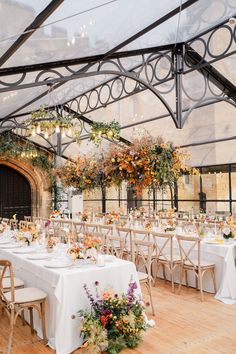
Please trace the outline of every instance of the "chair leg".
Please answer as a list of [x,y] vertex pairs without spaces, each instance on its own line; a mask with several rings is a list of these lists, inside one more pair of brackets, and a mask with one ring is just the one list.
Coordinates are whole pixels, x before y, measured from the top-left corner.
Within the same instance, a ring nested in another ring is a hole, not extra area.
[[155,315],[155,311],[153,302],[152,293],[151,286],[151,282],[149,279],[147,282],[147,286],[149,294],[151,304],[152,314],[154,317]]
[[185,279],[186,287],[189,287],[188,280],[188,272],[189,271],[185,270]]
[[217,291],[216,283],[215,274],[215,268],[211,268],[210,270],[213,282],[214,290],[215,294]]
[[170,269],[171,282],[172,290],[173,294],[175,292],[174,281],[174,269],[172,266]]
[[200,288],[201,297],[201,301],[204,301],[204,297],[202,283],[202,275],[201,270],[199,270],[198,275],[199,284]]
[[183,278],[184,274],[184,270],[182,264],[180,267],[180,279],[178,293],[179,295],[181,291]]
[[41,315],[42,327],[43,341],[46,346],[47,343],[46,329],[45,322],[45,299],[40,305]]
[[25,326],[25,322],[24,313],[24,308],[21,312],[21,315],[22,325]]
[[8,343],[7,354],[10,354],[11,352],[12,343],[13,339],[14,323],[14,318],[15,312],[14,314],[14,309],[15,308],[11,309],[10,316],[10,330],[9,339]]
[[166,277],[165,270],[165,266],[166,265],[162,264],[163,273],[163,277],[166,283]]
[[198,289],[198,276],[195,272],[195,287],[197,291]]
[[29,308],[30,316],[30,320],[31,334],[35,333],[34,332],[34,328],[33,317],[33,308],[31,308],[33,307]]

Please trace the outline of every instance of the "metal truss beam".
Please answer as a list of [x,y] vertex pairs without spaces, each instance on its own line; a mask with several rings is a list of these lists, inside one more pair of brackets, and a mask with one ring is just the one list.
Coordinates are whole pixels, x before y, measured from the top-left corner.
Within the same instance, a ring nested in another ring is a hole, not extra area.
[[[193,48],[189,47],[189,48],[186,52],[186,57],[188,62],[192,65],[196,66],[196,70],[200,72],[206,77],[218,88],[223,92],[230,98],[235,102],[236,102],[236,86],[231,82],[217,70],[210,64],[207,63]],[[199,69],[197,65],[201,62],[201,63],[206,65],[204,67],[200,66]]]
[[25,42],[41,25],[62,3],[65,0],[52,0],[49,4],[34,20],[24,31],[23,33],[11,46],[2,56],[0,59],[0,66],[1,66],[19,49]]
[[[105,54],[102,60],[106,59],[108,57],[117,51],[148,32],[171,18],[176,15],[181,11],[188,8],[190,6],[191,6],[199,0],[189,0],[169,13],[145,28],[141,31],[132,36],[109,51]],[[11,115],[16,113],[30,105],[48,94],[48,90],[21,106],[17,109],[8,114],[7,117],[10,117]],[[93,65],[92,63],[84,66],[80,71],[86,71]],[[55,89],[59,87],[64,84],[64,82],[60,82],[62,83],[59,83],[54,87]]]
[[109,60],[127,58],[142,55],[160,52],[170,50],[174,47],[174,44],[168,44],[170,45],[165,45],[146,48],[134,50],[127,51],[115,52],[109,55],[109,58],[105,53],[93,56],[78,58],[57,61],[28,65],[14,67],[0,68],[0,76],[7,76],[31,72],[49,70],[59,68],[66,68],[77,65],[90,63],[94,64],[103,60],[104,60],[104,57],[111,59]]

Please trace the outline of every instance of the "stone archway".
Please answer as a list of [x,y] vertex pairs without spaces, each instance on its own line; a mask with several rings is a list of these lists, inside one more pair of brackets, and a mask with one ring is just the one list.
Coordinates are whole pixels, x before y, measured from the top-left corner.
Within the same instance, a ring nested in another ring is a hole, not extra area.
[[51,205],[51,197],[50,186],[51,188],[50,180],[47,174],[39,168],[34,166],[27,162],[20,159],[10,158],[4,159],[0,157],[0,165],[5,165],[17,171],[25,177],[29,182],[31,189],[31,212],[32,216],[48,217]]

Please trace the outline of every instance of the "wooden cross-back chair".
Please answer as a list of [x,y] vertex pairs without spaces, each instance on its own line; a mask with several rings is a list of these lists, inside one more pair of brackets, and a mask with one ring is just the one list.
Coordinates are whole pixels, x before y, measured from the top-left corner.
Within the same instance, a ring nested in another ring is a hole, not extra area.
[[[30,317],[31,333],[35,332],[34,331],[33,318],[33,309],[37,310],[41,319],[42,323],[42,332],[45,345],[47,340],[46,334],[45,323],[45,301],[47,296],[44,292],[39,289],[35,288],[27,288],[15,289],[14,282],[14,277],[12,265],[10,261],[6,260],[0,260],[0,267],[2,267],[0,278],[0,305],[6,312],[10,320],[10,329],[7,350],[7,354],[10,354],[12,345],[14,327],[16,323],[17,318],[20,314],[23,315],[25,309],[29,309]],[[4,291],[3,284],[5,276],[8,272],[10,276],[10,286],[8,292]]]
[[27,228],[27,226],[28,222],[24,220],[20,220],[19,223],[19,229],[20,231],[25,228]]
[[[178,242],[180,252],[181,260],[180,283],[179,288],[179,292],[180,292],[182,284],[184,272],[186,272],[186,286],[188,286],[188,271],[193,271],[195,275],[196,289],[198,289],[198,286],[201,294],[201,300],[204,301],[203,287],[202,283],[204,274],[208,271],[210,271],[213,283],[215,294],[216,292],[215,269],[215,265],[213,262],[207,261],[201,259],[201,241],[200,237],[190,236],[176,235]],[[197,251],[197,256],[193,255]]]
[[125,239],[118,236],[108,235],[106,235],[106,254],[113,255],[117,257],[122,259],[123,257],[125,245]]
[[96,223],[91,223],[85,222],[84,225],[84,232],[90,233],[91,232],[99,232],[99,225]]
[[125,227],[117,226],[115,230],[117,236],[123,239],[124,239],[125,243],[124,242],[123,257],[125,259],[130,259],[131,261],[132,255],[131,249],[132,247],[132,239],[131,228]]
[[152,236],[153,241],[154,245],[153,266],[156,262],[156,267],[155,271],[156,271],[155,281],[156,283],[159,267],[162,266],[163,274],[164,279],[166,280],[165,269],[166,266],[169,270],[170,274],[172,289],[173,293],[174,291],[174,272],[176,268],[181,266],[181,259],[180,254],[176,255],[173,252],[173,239],[174,235],[169,233],[152,232],[151,236]]
[[73,221],[72,228],[73,237],[74,241],[78,242],[80,238],[80,234],[83,233],[84,233],[84,222],[78,221]]
[[2,222],[8,225],[10,221],[10,219],[8,218],[2,218]]
[[73,224],[72,220],[60,220],[57,229],[57,237],[59,238],[60,242],[64,243],[68,243],[70,241],[74,242],[75,241],[73,231]]
[[100,226],[99,224],[99,232],[100,232],[106,235],[113,235],[114,231],[114,225],[105,225],[101,224]]
[[144,241],[136,239],[132,239],[132,260],[135,264],[138,272],[138,274],[140,284],[144,284],[147,287],[150,298],[151,306],[152,310],[152,314],[155,315],[155,311],[153,302],[152,293],[152,274],[151,276],[152,260],[153,251],[154,249],[153,242],[149,241]]

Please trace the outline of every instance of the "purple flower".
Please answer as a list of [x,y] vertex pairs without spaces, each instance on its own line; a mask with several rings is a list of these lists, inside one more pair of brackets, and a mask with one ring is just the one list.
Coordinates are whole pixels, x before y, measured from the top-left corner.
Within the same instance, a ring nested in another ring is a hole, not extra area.
[[49,221],[48,219],[45,223],[45,227],[48,227],[51,223],[50,219]]

